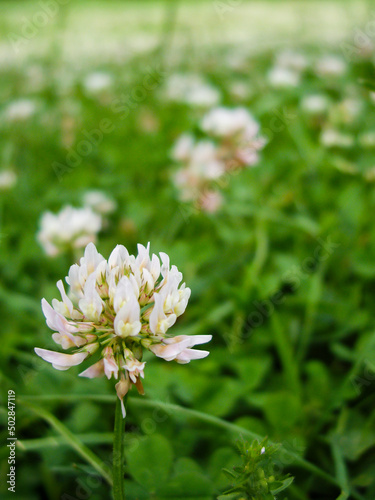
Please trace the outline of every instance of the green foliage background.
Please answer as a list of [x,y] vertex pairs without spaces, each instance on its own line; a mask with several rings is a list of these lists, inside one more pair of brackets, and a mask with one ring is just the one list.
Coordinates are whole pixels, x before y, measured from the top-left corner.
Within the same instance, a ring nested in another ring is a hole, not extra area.
[[[0,149],[2,168],[14,168],[19,178],[15,188],[1,194],[0,301],[2,323],[0,353],[2,445],[6,439],[6,392],[13,388],[17,395],[17,499],[58,498],[109,498],[109,490],[58,433],[28,407],[22,396],[34,396],[33,404],[48,410],[104,461],[110,461],[114,409],[113,386],[109,381],[78,379],[76,367],[59,373],[34,355],[34,346],[54,348],[40,308],[40,299],[56,297],[55,283],[66,275],[73,258],[67,254],[48,259],[36,241],[39,217],[47,209],[56,212],[68,203],[79,207],[85,190],[95,188],[106,191],[119,205],[99,237],[98,250],[106,257],[118,242],[135,252],[137,242],[150,243],[152,252],[165,251],[182,272],[193,293],[187,310],[173,329],[176,334],[213,334],[209,357],[186,366],[146,357],[145,398],[176,404],[223,419],[275,442],[321,468],[332,480],[325,480],[284,453],[277,459],[280,471],[296,477],[287,494],[287,499],[375,498],[375,442],[374,419],[375,342],[373,300],[375,286],[374,147],[363,148],[361,133],[375,131],[374,103],[362,80],[374,80],[374,53],[365,58],[354,52],[345,75],[331,80],[317,77],[310,66],[295,89],[276,90],[269,87],[266,76],[278,48],[276,32],[273,40],[261,40],[258,52],[242,42],[228,46],[212,37],[201,46],[194,36],[195,11],[190,10],[189,26],[176,24],[173,12],[155,1],[148,17],[143,5],[129,5],[131,18],[142,22],[121,27],[115,17],[128,8],[118,3],[91,9],[84,3],[68,5],[28,43],[14,59],[8,35],[22,29],[22,15],[31,17],[36,7],[13,1],[1,22],[1,35],[5,52],[0,81],[2,111],[10,101],[26,97],[38,101],[38,111],[27,123],[11,124],[1,118]],[[217,498],[230,484],[220,470],[240,463],[234,445],[236,434],[185,413],[143,406],[132,393],[127,420],[126,453],[126,490],[128,499],[159,498]],[[259,121],[269,140],[258,166],[231,177],[223,189],[225,204],[217,214],[208,215],[180,202],[170,179],[175,169],[168,154],[179,134],[197,130],[202,111],[163,99],[163,81],[174,72],[198,72],[221,91],[223,106],[245,105]],[[371,4],[352,2],[345,13],[335,2],[320,3],[318,17],[335,8],[343,15],[338,37],[330,46],[313,36],[293,43],[312,61],[326,53],[344,55],[340,39],[357,49],[348,17],[354,4],[360,14],[371,12]],[[111,42],[111,20],[117,53],[104,56],[97,45],[98,59],[69,58],[69,35],[77,42],[77,29],[89,31],[97,10],[108,12],[102,27]],[[71,120],[74,151],[84,136],[82,130],[93,131],[104,118],[110,120],[114,129],[76,166],[58,178],[52,166],[56,161],[66,165],[64,131]],[[158,75],[158,86],[133,106],[125,118],[113,109],[112,102],[140,85],[150,70]],[[86,74],[97,69],[113,75],[114,85],[101,100],[86,94],[81,83]],[[315,120],[301,110],[301,99],[312,92],[328,95],[332,108],[326,117]],[[353,136],[354,145],[348,149],[324,147],[318,138],[326,122]],[[340,102],[350,96],[362,103],[361,115],[349,122],[341,117]],[[127,50],[121,39],[151,35],[159,42],[146,50]],[[206,28],[220,38],[221,25],[211,3],[204,3],[202,13],[211,12]],[[249,95],[241,100],[229,91],[233,81],[249,86]],[[43,86],[35,89],[29,84],[34,65],[43,75]],[[8,449],[1,449],[1,478],[8,472]],[[239,5],[227,23],[233,23],[250,4]],[[244,63],[236,67],[228,63],[239,53]],[[0,481],[1,498],[8,498],[5,481]]]

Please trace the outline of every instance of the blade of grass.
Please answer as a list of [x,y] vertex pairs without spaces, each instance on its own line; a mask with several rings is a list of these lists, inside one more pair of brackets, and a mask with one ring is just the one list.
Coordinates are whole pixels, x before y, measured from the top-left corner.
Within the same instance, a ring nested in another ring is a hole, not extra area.
[[[17,440],[17,445],[21,450],[26,451],[36,451],[42,449],[59,447],[64,446],[71,446],[64,436],[58,436],[54,437],[50,436],[50,437],[34,439],[22,440]],[[112,443],[113,439],[113,433],[87,433],[85,434],[76,434],[77,439],[86,445],[104,444],[108,444]]]
[[342,491],[339,497],[340,500],[345,500],[348,498],[350,489],[349,482],[346,465],[339,446],[338,443],[333,440],[331,447],[333,457],[335,465],[336,475],[337,480],[341,486]]
[[304,324],[301,333],[299,347],[297,355],[299,361],[301,362],[304,358],[308,349],[313,328],[314,319],[322,291],[322,284],[325,266],[322,266],[316,274],[311,277],[311,285],[306,304],[306,308]]
[[101,460],[88,448],[63,424],[53,415],[46,410],[35,406],[29,402],[25,401],[25,399],[19,399],[19,403],[28,408],[52,426],[70,445],[79,455],[91,465],[112,487],[112,480],[111,473],[104,468]]
[[299,397],[301,396],[301,389],[298,368],[298,366],[290,340],[285,333],[275,312],[274,312],[271,318],[272,329],[274,341],[281,361],[286,381],[291,390]]

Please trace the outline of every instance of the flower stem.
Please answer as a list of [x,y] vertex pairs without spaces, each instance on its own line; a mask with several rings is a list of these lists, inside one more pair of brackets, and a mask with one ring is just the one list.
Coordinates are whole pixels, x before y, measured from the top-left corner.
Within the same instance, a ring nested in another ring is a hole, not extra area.
[[[113,500],[125,500],[124,490],[123,465],[123,440],[125,421],[123,418],[121,408],[121,401],[117,396],[116,401],[115,418],[113,442]],[[125,400],[123,404],[127,404]]]

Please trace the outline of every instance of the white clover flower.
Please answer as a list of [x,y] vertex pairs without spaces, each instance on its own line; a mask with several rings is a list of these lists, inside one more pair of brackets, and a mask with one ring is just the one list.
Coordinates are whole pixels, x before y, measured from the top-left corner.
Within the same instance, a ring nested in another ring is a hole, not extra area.
[[17,176],[15,172],[11,170],[2,170],[4,171],[0,171],[0,191],[3,191],[8,190],[14,187],[17,182]]
[[244,100],[249,98],[254,92],[253,87],[252,89],[251,85],[246,82],[238,80],[239,81],[234,81],[230,86],[229,91],[230,89],[230,94],[235,98],[239,100]]
[[296,72],[300,72],[306,69],[308,65],[308,61],[305,55],[301,53],[291,50],[285,50],[285,51],[278,53],[276,59],[276,65],[280,67],[288,68],[288,69],[296,71]]
[[232,109],[223,107],[211,109],[203,118],[201,124],[202,130],[212,136],[212,140],[205,139],[196,142],[191,135],[185,134],[178,139],[172,151],[172,157],[177,161],[182,163],[182,167],[174,174],[173,181],[179,191],[181,201],[193,201],[198,208],[210,213],[216,212],[222,204],[223,198],[215,186],[224,175],[238,169],[255,165],[259,161],[258,151],[265,146],[265,140],[259,136],[259,125],[247,110],[241,107]]
[[279,66],[274,66],[268,73],[267,78],[270,85],[275,88],[286,88],[297,87],[300,83],[300,73],[294,70],[287,67]]
[[321,135],[320,139],[322,144],[328,148],[335,147],[348,148],[352,147],[354,143],[354,139],[352,135],[344,133],[340,131],[335,129],[330,128],[324,130]]
[[200,206],[205,209],[201,202],[202,197],[210,182],[219,179],[225,172],[225,166],[224,162],[220,160],[218,150],[216,146],[213,142],[208,140],[195,141],[189,136],[182,136],[178,141],[172,153],[175,159],[180,160],[184,166],[176,172],[173,179],[174,183],[180,192],[180,198],[184,201],[197,201]]
[[35,353],[61,371],[75,366],[97,353],[100,359],[79,374],[83,377],[92,378],[104,375],[109,379],[117,379],[116,390],[125,417],[123,397],[134,384],[140,393],[144,392],[141,380],[144,376],[145,362],[142,362],[142,350],[147,349],[159,357],[184,364],[193,359],[200,359],[209,355],[208,351],[196,350],[191,347],[211,341],[212,335],[185,336],[170,337],[168,330],[185,311],[191,292],[182,282],[182,275],[174,265],[170,267],[169,256],[160,252],[160,259],[154,254],[150,257],[149,246],[138,245],[138,256],[130,255],[124,246],[118,244],[107,261],[97,250],[93,243],[89,243],[79,264],[71,266],[66,281],[70,287],[70,299],[66,293],[62,281],[57,283],[63,301],[54,300],[51,307],[46,300],[42,299],[42,307],[48,327],[54,331],[52,339],[64,349],[74,348],[74,353],[68,354],[35,348]]
[[11,122],[22,122],[27,120],[35,114],[37,108],[35,102],[29,99],[20,99],[10,103],[6,108],[4,114],[6,121]]
[[258,151],[265,146],[265,140],[259,136],[259,124],[245,108],[232,108],[218,107],[207,113],[203,118],[201,123],[201,127],[205,132],[221,139],[219,158],[226,164],[226,170],[231,170],[233,162],[239,167],[246,166],[252,166],[258,162]]
[[61,210],[57,215],[50,212],[46,212],[41,216],[40,229],[37,235],[38,240],[48,256],[55,256],[67,249],[75,249],[84,247],[90,242],[95,242],[97,233],[99,232],[102,226],[102,220],[100,215],[93,212],[91,208],[87,207],[83,208],[76,208],[68,206]]
[[83,197],[83,202],[84,206],[90,207],[94,211],[102,215],[106,215],[115,211],[117,206],[115,201],[109,197],[106,193],[98,190],[92,190],[85,193]]
[[304,97],[301,103],[302,110],[308,114],[313,115],[319,115],[324,113],[328,110],[329,106],[329,101],[327,97],[323,95],[319,94],[312,94]]
[[216,105],[220,99],[220,93],[216,88],[204,80],[200,75],[192,74],[172,74],[166,82],[165,93],[166,98],[171,101],[185,103],[192,106],[203,107],[208,107]]
[[254,136],[259,132],[259,125],[245,108],[240,107],[231,109],[232,108],[219,107],[212,110],[205,115],[202,120],[201,125],[202,130],[217,137],[222,137],[235,136],[233,135],[248,133]]
[[111,74],[104,72],[98,71],[89,74],[84,78],[83,85],[85,90],[87,94],[92,95],[99,94],[106,91],[111,88],[113,82],[113,78]]
[[341,57],[334,55],[327,55],[322,57],[317,61],[316,66],[316,72],[319,76],[328,77],[338,77],[343,75],[347,71],[347,66],[345,62]]

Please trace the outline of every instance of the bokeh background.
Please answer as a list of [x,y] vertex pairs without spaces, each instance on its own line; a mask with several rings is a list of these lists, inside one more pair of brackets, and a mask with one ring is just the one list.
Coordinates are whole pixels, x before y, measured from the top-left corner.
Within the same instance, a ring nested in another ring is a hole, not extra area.
[[[137,244],[151,242],[151,251],[168,253],[193,291],[187,310],[174,327],[175,334],[213,334],[209,358],[183,366],[147,356],[144,399],[173,403],[219,417],[288,447],[325,471],[332,481],[326,480],[286,458],[279,467],[296,478],[287,492],[288,499],[375,498],[375,457],[374,404],[375,356],[374,310],[375,270],[374,188],[375,174],[375,4],[365,0],[327,1],[109,1],[1,1],[0,5],[0,303],[2,324],[0,354],[2,445],[6,442],[6,400],[8,388],[17,394],[17,496],[7,493],[8,449],[2,447],[0,497],[23,499],[110,498],[108,486],[92,479],[86,464],[47,421],[27,407],[27,400],[51,413],[104,460],[110,456],[113,422],[113,384],[105,380],[78,379],[78,367],[60,373],[34,355],[34,346],[54,348],[40,306],[40,299],[57,297],[55,283],[65,276],[79,253],[67,249],[54,256],[47,255],[37,238],[43,212],[57,213],[66,206],[83,207],[86,192],[98,189],[113,203],[97,236],[97,249],[106,257],[119,242],[135,253]],[[128,414],[126,484],[129,498],[217,498],[231,483],[220,471],[239,462],[233,434],[177,413],[157,419],[150,409],[138,404],[133,389]],[[218,187],[223,198],[221,207],[211,213],[181,199],[173,178],[179,165],[170,155],[175,142],[184,132],[201,136],[200,122],[207,111],[217,106],[246,108],[260,124],[260,134],[268,140],[256,165],[228,177]],[[148,481],[138,474],[144,463],[155,473]],[[160,493],[162,485],[174,483],[174,489]],[[107,129],[101,134],[95,133],[105,122]],[[90,136],[89,148],[82,144]]]

